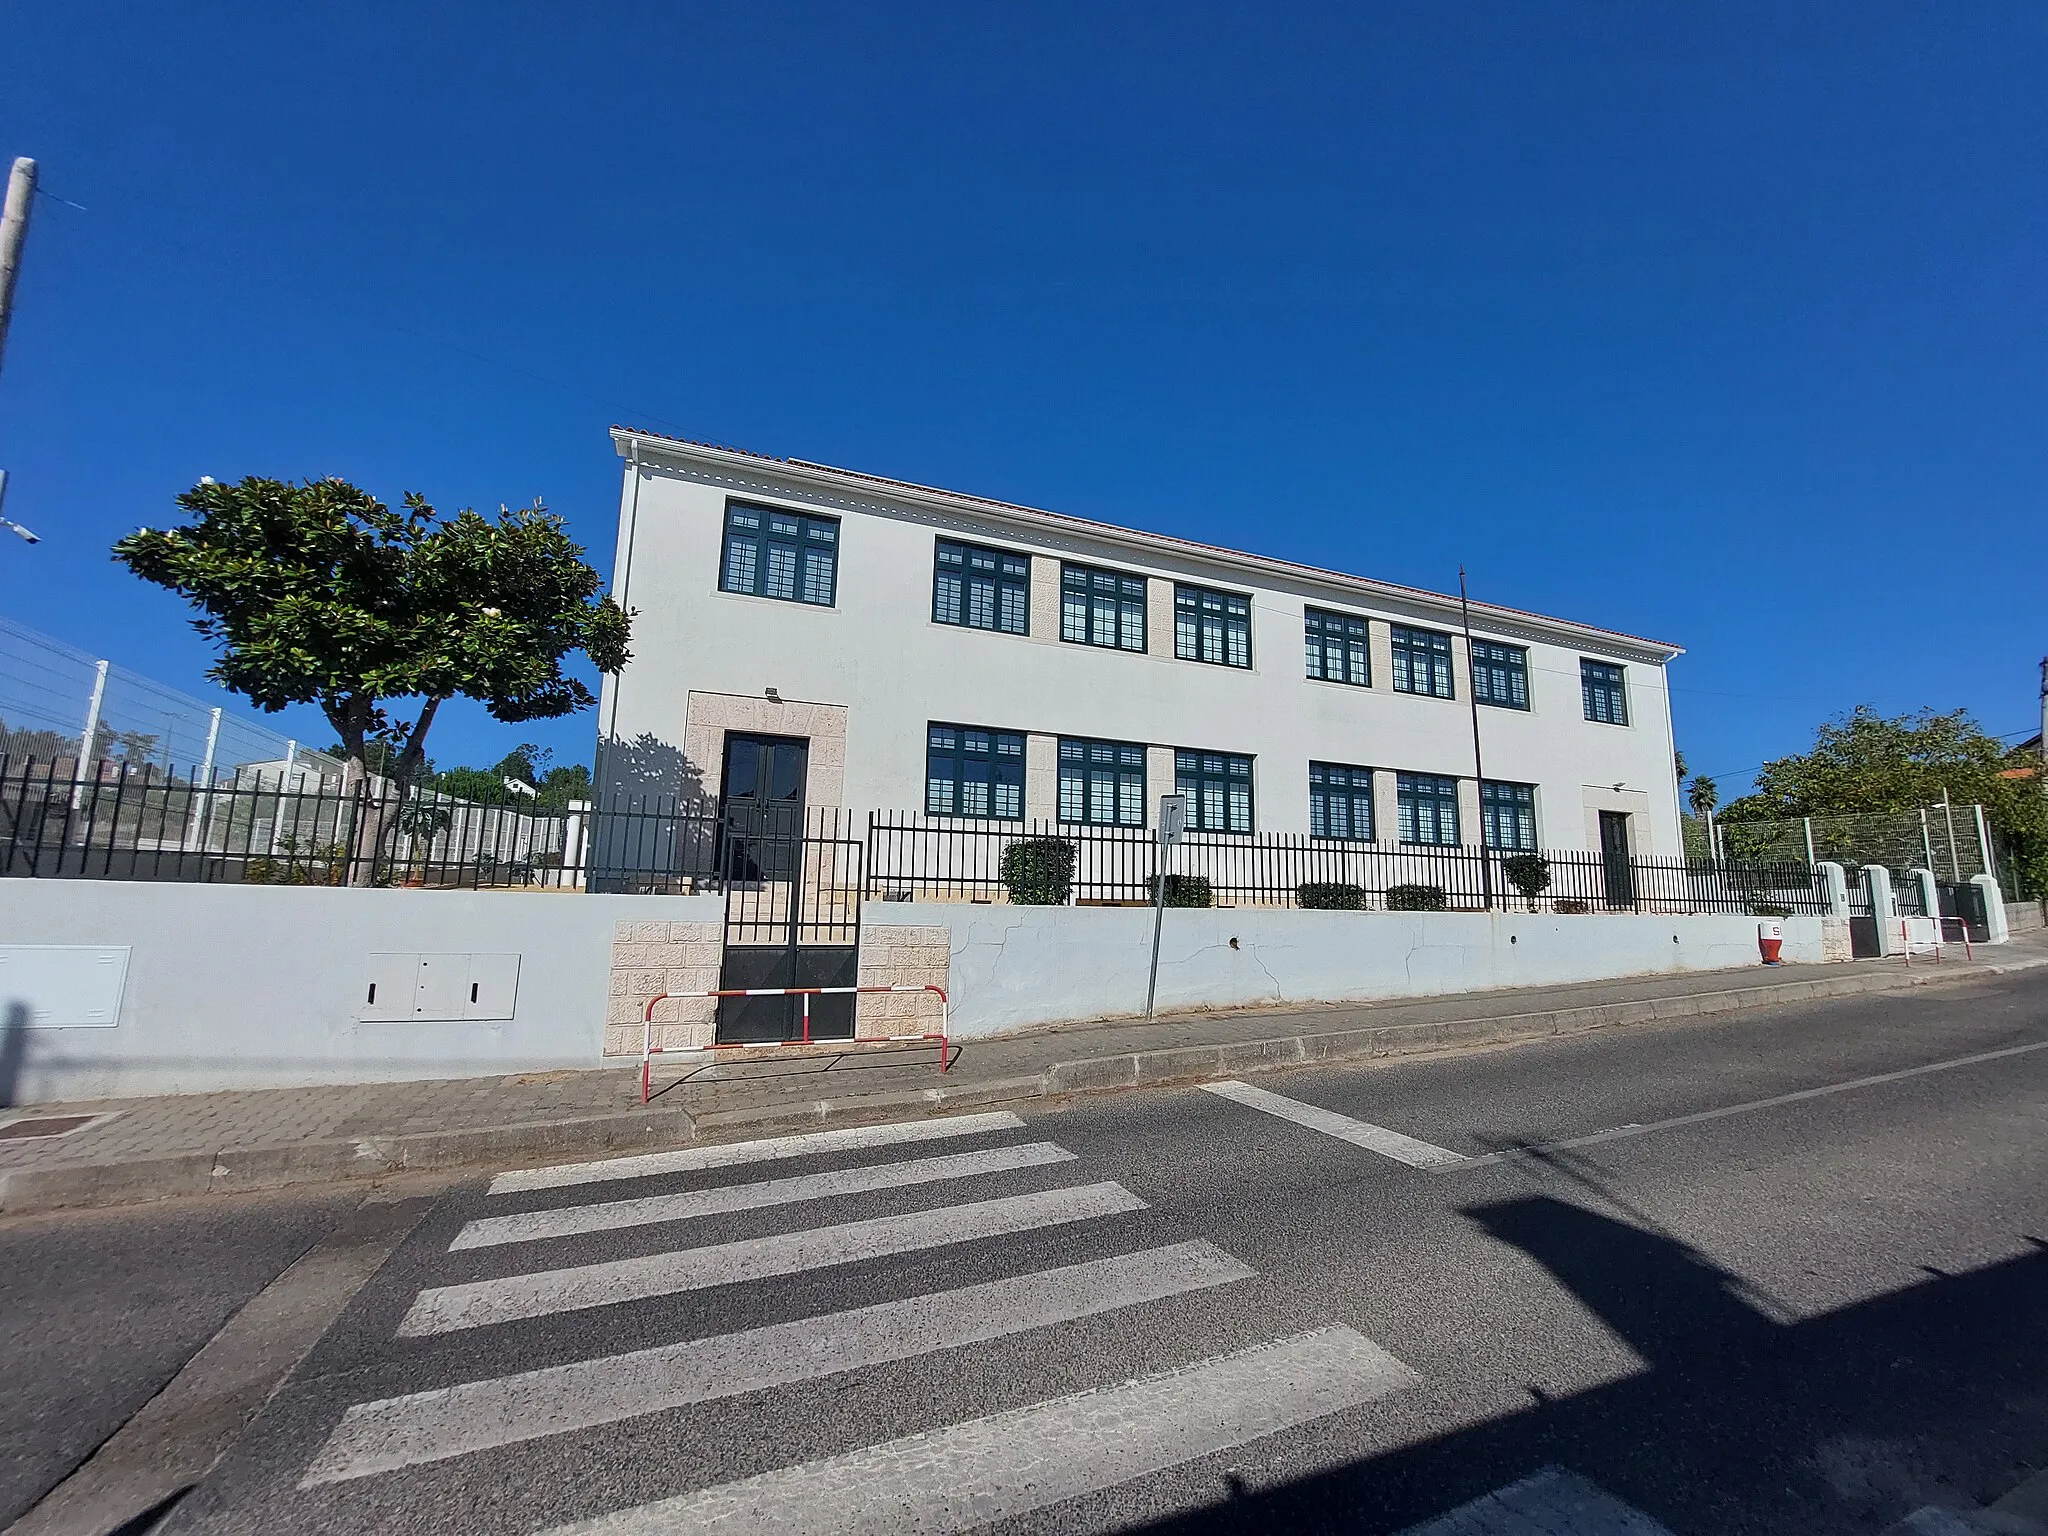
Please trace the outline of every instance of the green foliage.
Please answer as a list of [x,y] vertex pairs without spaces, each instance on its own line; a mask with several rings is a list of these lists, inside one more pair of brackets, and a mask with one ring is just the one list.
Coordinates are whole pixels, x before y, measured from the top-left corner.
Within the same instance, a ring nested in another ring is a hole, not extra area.
[[1536,897],[1552,884],[1551,862],[1541,854],[1524,852],[1512,855],[1502,861],[1502,872],[1509,883],[1533,906]]
[[1075,845],[1070,840],[1059,838],[1027,838],[1011,843],[1003,852],[999,866],[999,875],[1008,889],[1012,903],[1022,905],[1064,905],[1069,898],[1076,855]]
[[[580,764],[549,767],[552,751],[532,743],[521,743],[491,768],[455,767],[431,778],[431,788],[455,798],[473,803],[518,805],[537,810],[559,810],[573,800],[589,801],[592,797],[592,778],[589,768]],[[508,780],[532,786],[535,792],[525,796],[507,785]]]
[[[380,735],[399,748],[385,771],[404,782],[423,765],[426,734],[439,704],[457,696],[477,700],[497,719],[509,722],[566,716],[595,702],[587,686],[562,672],[564,658],[581,651],[603,672],[616,673],[628,660],[629,616],[601,591],[602,579],[543,506],[500,512],[495,521],[468,509],[444,518],[414,492],[398,513],[338,477],[296,484],[251,476],[233,485],[203,481],[177,499],[189,521],[168,530],[143,529],[117,542],[113,555],[140,577],[182,594],[200,611],[194,628],[221,647],[210,677],[272,712],[294,703],[317,703],[341,738],[342,756],[359,770],[368,767],[370,741]],[[422,701],[411,721],[393,720],[385,706],[402,698]]]
[[1447,909],[1446,892],[1439,886],[1423,884],[1401,884],[1389,888],[1386,897],[1386,908],[1390,911],[1443,911]]
[[1367,892],[1363,886],[1338,882],[1308,882],[1297,886],[1296,893],[1298,907],[1307,910],[1365,910],[1367,903]]
[[344,882],[347,860],[346,848],[340,843],[317,845],[310,844],[302,850],[296,838],[286,836],[279,838],[277,855],[250,858],[245,862],[243,877],[246,883],[269,884],[339,886]]
[[2007,778],[2002,771],[2014,765],[2006,745],[1984,733],[1967,710],[1884,717],[1868,706],[1820,726],[1811,751],[1768,762],[1758,774],[1754,792],[1729,804],[1720,814],[1724,827],[1733,829],[1731,851],[1740,845],[1739,823],[1849,813],[1912,811],[1948,798],[1956,804],[1980,803],[2007,840],[2031,890],[2048,888],[2048,803],[2041,777]]
[[[1190,875],[1170,874],[1165,877],[1164,905],[1173,908],[1209,908],[1214,906],[1212,885],[1206,877]],[[1155,876],[1147,881],[1147,901],[1157,902],[1159,898],[1159,877]]]

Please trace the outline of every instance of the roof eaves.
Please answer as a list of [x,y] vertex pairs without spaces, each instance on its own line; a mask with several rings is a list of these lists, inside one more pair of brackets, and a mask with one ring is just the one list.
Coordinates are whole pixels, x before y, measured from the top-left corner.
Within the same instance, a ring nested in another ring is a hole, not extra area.
[[[782,458],[615,424],[611,434],[623,457],[628,440],[641,440],[773,466],[786,472],[873,485],[902,495],[929,498],[1034,523],[1057,525],[1095,537],[1184,552],[1227,564],[1244,565],[1369,593],[1416,600],[1433,607],[1456,606],[1460,599],[1447,594],[1186,539],[1020,504],[795,458]],[[1667,660],[1684,654],[1684,648],[1673,643],[1489,602],[1473,601],[1472,613],[1560,628],[1619,641],[1662,653]]]

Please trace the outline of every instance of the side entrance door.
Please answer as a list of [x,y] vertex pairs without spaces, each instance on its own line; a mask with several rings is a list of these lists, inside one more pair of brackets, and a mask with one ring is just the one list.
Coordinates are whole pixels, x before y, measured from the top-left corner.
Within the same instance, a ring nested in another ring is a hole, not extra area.
[[1628,832],[1629,813],[1604,810],[1598,813],[1601,851],[1603,861],[1606,904],[1611,908],[1633,908],[1636,902]]
[[[843,814],[835,809],[809,810],[804,803],[809,743],[799,738],[729,735],[721,781],[723,792],[717,865],[726,887],[726,926],[720,985],[722,990],[854,985],[856,981],[860,842],[840,834]],[[719,999],[715,1038],[722,1043],[785,1041],[802,1037],[803,999],[771,996]],[[817,1039],[851,1038],[855,1021],[852,997],[810,998],[810,1035]]]

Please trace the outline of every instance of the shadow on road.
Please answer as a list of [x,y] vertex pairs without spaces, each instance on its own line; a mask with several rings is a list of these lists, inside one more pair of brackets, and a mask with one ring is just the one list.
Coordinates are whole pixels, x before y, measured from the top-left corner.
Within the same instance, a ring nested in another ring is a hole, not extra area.
[[1159,1533],[1340,1530],[1355,1536],[1398,1531],[1555,1463],[1571,1469],[1686,1536],[1742,1532],[1871,1533],[1925,1503],[1986,1501],[2048,1462],[2048,1243],[2029,1237],[2036,1251],[1959,1276],[1936,1273],[1900,1291],[1788,1325],[1762,1311],[1739,1280],[1671,1236],[1547,1195],[1476,1206],[1463,1213],[1491,1235],[1531,1256],[1642,1356],[1647,1369],[1622,1381],[1553,1399],[1532,1384],[1527,1410],[1262,1492],[1234,1480],[1229,1502],[1144,1528]]

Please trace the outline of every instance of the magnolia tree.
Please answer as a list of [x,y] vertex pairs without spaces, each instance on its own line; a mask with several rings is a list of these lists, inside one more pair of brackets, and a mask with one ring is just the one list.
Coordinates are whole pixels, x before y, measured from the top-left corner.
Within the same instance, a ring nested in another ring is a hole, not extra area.
[[177,499],[188,521],[170,529],[142,529],[115,544],[113,555],[140,577],[182,594],[200,611],[194,628],[221,647],[210,677],[272,712],[294,703],[317,703],[339,736],[349,786],[363,779],[371,747],[382,744],[380,769],[404,788],[419,773],[435,714],[449,698],[472,698],[503,722],[566,716],[595,703],[589,688],[563,670],[564,659],[581,652],[603,673],[617,673],[628,659],[629,621],[556,517],[539,504],[490,518],[467,509],[445,518],[413,492],[397,512],[340,478],[294,483],[251,477],[232,485],[203,481]]

